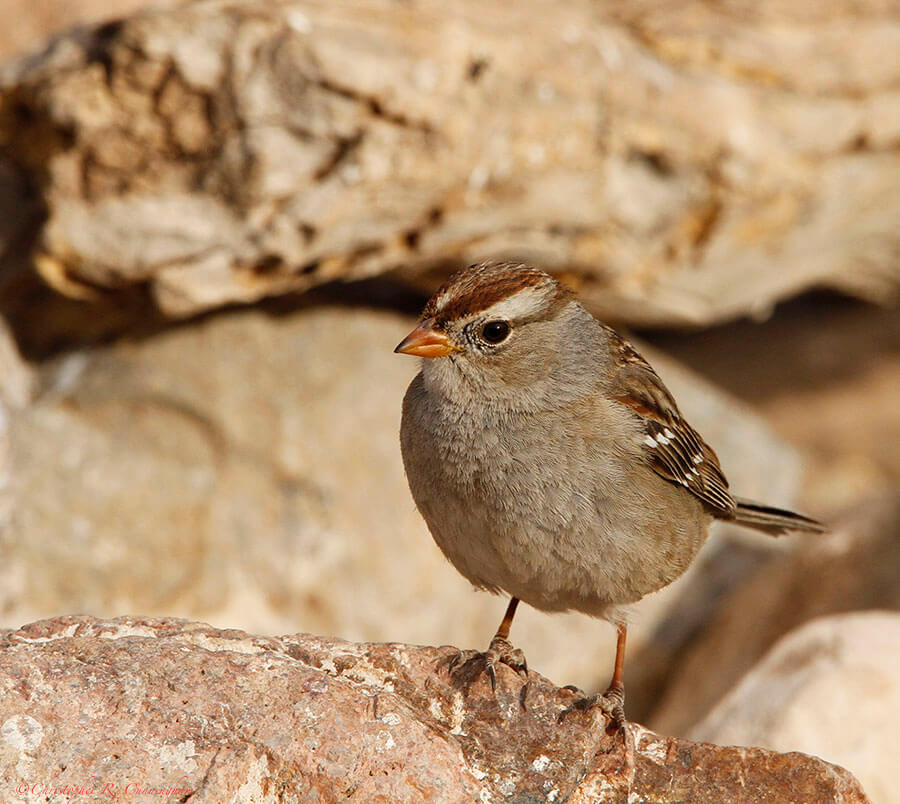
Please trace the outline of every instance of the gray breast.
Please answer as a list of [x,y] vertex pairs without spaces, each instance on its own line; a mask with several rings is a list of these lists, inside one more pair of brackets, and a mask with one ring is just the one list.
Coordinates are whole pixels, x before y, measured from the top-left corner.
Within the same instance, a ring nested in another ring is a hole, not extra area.
[[[594,433],[573,425],[590,410],[542,411],[539,416],[506,415],[482,409],[473,411],[429,397],[419,376],[413,381],[404,400],[401,440],[403,457],[413,497],[439,547],[459,571],[477,586],[510,593],[543,610],[575,609],[598,615],[611,605],[633,601],[671,581],[684,567],[665,566],[653,558],[669,551],[671,543],[699,542],[700,521],[693,511],[686,521],[646,504],[634,490],[628,468],[635,457],[621,454],[614,446],[629,442],[628,433]],[[661,480],[664,500],[682,502],[678,490]]]

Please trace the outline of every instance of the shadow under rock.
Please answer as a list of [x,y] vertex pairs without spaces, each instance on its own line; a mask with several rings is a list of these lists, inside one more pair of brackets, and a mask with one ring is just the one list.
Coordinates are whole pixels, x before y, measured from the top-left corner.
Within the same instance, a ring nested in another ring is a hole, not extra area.
[[32,362],[40,362],[71,350],[108,343],[124,337],[134,341],[142,341],[165,331],[194,324],[214,316],[227,315],[252,307],[272,316],[290,315],[303,309],[322,305],[384,309],[418,316],[426,300],[421,292],[387,275],[351,282],[334,281],[301,293],[292,293],[247,304],[232,304],[184,319],[169,318],[155,305],[149,285],[131,285],[120,289],[96,288],[95,298],[91,300],[70,299],[48,287],[32,270],[11,265],[3,274],[0,284],[0,313],[8,322],[23,357]]
[[753,404],[775,396],[786,391],[816,389],[862,374],[885,358],[900,355],[900,317],[896,308],[880,307],[824,291],[806,294],[778,306],[772,316],[762,323],[744,319],[704,330],[687,332],[657,331],[643,334],[644,339],[735,395]]

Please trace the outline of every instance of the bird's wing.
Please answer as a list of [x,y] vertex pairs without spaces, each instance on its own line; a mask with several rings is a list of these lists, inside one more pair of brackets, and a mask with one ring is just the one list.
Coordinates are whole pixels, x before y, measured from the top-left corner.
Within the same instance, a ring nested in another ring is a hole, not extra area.
[[654,370],[633,346],[612,329],[605,327],[618,369],[612,397],[617,402],[629,408],[640,420],[643,430],[643,453],[650,466],[662,477],[685,488],[701,500],[716,517],[732,518],[737,505],[728,490],[728,484],[715,453],[702,438],[682,417],[672,396]]

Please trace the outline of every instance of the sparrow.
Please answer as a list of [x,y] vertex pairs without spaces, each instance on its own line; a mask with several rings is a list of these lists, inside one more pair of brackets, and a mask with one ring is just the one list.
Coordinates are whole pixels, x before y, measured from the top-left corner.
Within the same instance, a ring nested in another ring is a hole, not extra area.
[[609,688],[587,704],[600,707],[615,723],[624,724],[624,665],[628,606],[671,583],[685,571],[707,537],[710,523],[720,519],[777,536],[790,531],[824,531],[822,523],[802,515],[732,495],[715,452],[686,420],[660,377],[630,342],[594,318],[570,290],[543,271],[521,263],[487,262],[467,267],[449,279],[427,303],[418,324],[394,351],[423,358],[421,369],[410,384],[403,401],[400,438],[403,461],[412,496],[437,545],[457,570],[477,588],[511,597],[507,611],[482,661],[494,685],[500,662],[528,675],[524,657],[508,639],[519,601],[548,612],[577,611],[612,622],[617,628],[616,658]]

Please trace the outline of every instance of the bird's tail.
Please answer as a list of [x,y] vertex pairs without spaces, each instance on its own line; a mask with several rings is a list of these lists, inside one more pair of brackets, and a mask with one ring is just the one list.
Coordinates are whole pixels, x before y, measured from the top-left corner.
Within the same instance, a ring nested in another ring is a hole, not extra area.
[[734,519],[736,523],[768,533],[774,536],[778,536],[791,531],[822,532],[827,530],[826,526],[816,520],[791,511],[770,506],[739,498],[735,498],[736,508]]

